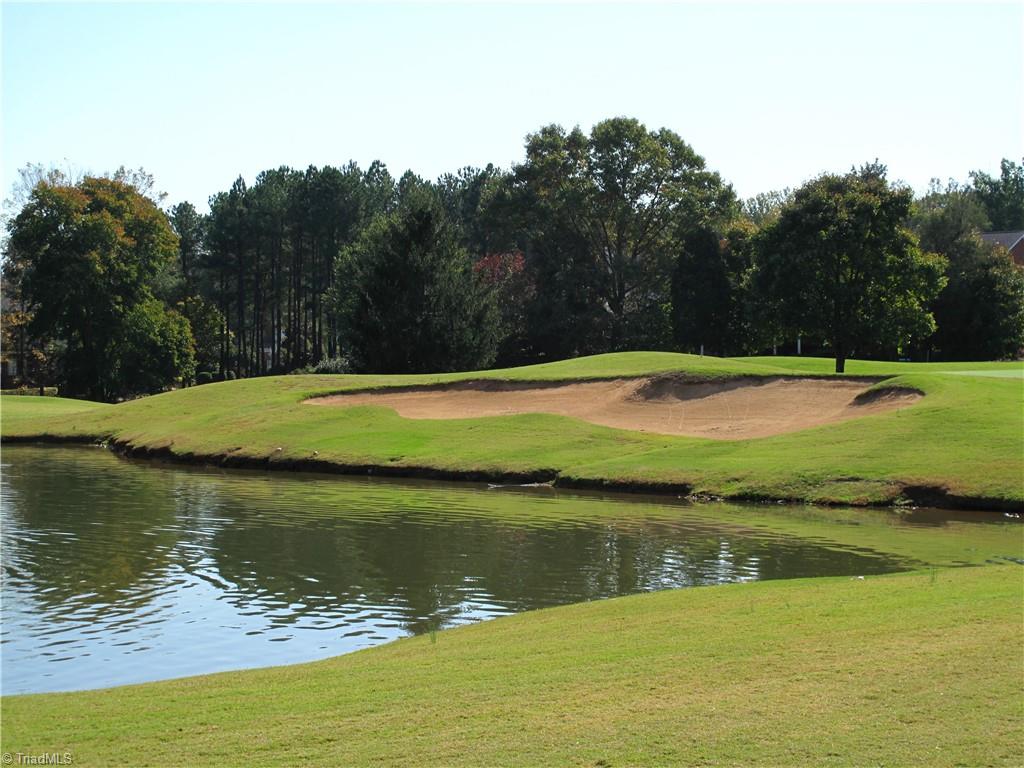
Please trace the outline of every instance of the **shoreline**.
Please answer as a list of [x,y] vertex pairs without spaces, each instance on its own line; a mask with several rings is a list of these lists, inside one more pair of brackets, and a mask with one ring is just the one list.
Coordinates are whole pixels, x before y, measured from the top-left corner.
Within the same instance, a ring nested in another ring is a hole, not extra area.
[[[101,442],[131,456],[224,467],[496,483],[541,483],[569,489],[672,495],[696,501],[719,500],[867,507],[918,506],[1024,512],[1024,472],[1021,410],[1024,366],[1019,363],[915,364],[852,362],[845,377],[825,376],[831,360],[785,357],[758,361],[630,351],[501,370],[437,375],[302,375],[261,377],[189,387],[112,405],[57,398],[4,397],[0,442]],[[800,379],[864,384],[842,396],[786,388]],[[352,403],[344,407],[313,407],[325,397]],[[916,400],[906,405],[891,399],[891,392],[912,393]]]
[[[40,435],[0,436],[0,445],[65,445],[72,444],[102,446],[126,458],[151,460],[186,465],[249,470],[312,473],[331,475],[417,479],[509,485],[547,485],[555,489],[596,491],[678,497],[694,503],[735,502],[758,504],[804,504],[812,506],[878,508],[925,507],[990,512],[1024,513],[1024,502],[1001,498],[954,494],[942,486],[892,482],[898,493],[884,500],[856,501],[836,501],[746,492],[731,494],[695,493],[691,483],[656,482],[609,478],[585,478],[566,475],[554,469],[540,469],[531,472],[469,469],[450,469],[420,465],[389,465],[370,463],[349,464],[324,459],[256,457],[229,453],[221,454],[176,453],[170,446],[159,447],[139,446],[127,441],[93,435]],[[850,478],[832,478],[836,483]]]

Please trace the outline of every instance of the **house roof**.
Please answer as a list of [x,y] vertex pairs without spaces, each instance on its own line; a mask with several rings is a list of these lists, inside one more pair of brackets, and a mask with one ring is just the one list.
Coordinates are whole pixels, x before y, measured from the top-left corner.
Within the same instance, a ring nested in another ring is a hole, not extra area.
[[1008,249],[1012,248],[1024,238],[1024,230],[1020,231],[989,232],[981,234],[982,239],[987,242],[999,244]]

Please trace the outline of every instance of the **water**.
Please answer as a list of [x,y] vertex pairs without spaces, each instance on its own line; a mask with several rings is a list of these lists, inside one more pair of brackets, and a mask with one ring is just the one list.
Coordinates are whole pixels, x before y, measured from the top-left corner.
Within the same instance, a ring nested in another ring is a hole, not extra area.
[[4,694],[93,688],[202,673],[318,659],[441,628],[527,610],[658,589],[727,582],[826,575],[866,575],[911,568],[924,562],[965,563],[1020,555],[1020,526],[1006,517],[931,513],[898,516],[887,512],[713,505],[689,506],[679,500],[585,495],[560,492],[188,468],[124,460],[103,449],[14,446],[3,449],[0,518],[2,525],[2,690]]

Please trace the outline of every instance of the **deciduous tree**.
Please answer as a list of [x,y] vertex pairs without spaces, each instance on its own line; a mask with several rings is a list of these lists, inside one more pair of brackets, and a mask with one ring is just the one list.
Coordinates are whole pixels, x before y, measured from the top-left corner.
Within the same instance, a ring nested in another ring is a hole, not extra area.
[[896,346],[929,336],[936,326],[928,307],[944,284],[945,258],[921,251],[915,235],[904,225],[911,210],[912,194],[909,189],[889,186],[883,165],[871,164],[842,176],[824,174],[797,190],[776,221],[767,226],[757,237],[758,264],[756,278],[760,294],[782,327],[794,336],[804,334],[823,338],[833,350],[836,373],[844,372],[846,358],[858,348],[878,344]]
[[679,349],[694,353],[700,351],[723,356],[741,354],[755,345],[749,326],[750,302],[748,282],[751,266],[750,239],[754,231],[749,221],[737,220],[721,235],[709,226],[690,231],[681,237],[680,248],[672,278],[672,313],[674,338]]
[[[11,224],[7,252],[11,274],[15,275],[27,310],[32,313],[31,334],[66,342],[63,364],[66,392],[107,400],[126,393],[119,380],[119,342],[127,335],[135,308],[152,299],[153,279],[177,256],[177,239],[162,211],[132,184],[113,178],[87,177],[74,186],[44,180],[37,184],[23,208]],[[185,365],[181,369],[161,368],[160,387],[188,372]]]
[[[635,119],[615,118],[596,124],[588,137],[577,128],[568,133],[558,126],[548,126],[527,138],[526,161],[515,169],[514,184],[518,187],[521,206],[532,207],[525,219],[531,226],[523,249],[542,258],[558,257],[580,266],[607,321],[606,349],[665,345],[669,339],[669,289],[674,261],[678,251],[677,233],[728,219],[736,208],[733,190],[705,166],[705,160],[675,133],[667,129],[651,131]],[[559,232],[560,253],[549,245],[552,231]],[[572,280],[574,269],[548,270]]]
[[998,178],[978,170],[971,174],[974,190],[984,207],[992,229],[1002,231],[1024,230],[1024,159],[1020,165],[1008,159],[1002,159],[1000,166],[1000,174]]
[[937,328],[928,343],[932,351],[945,360],[983,360],[1016,356],[1024,346],[1024,270],[1014,264],[1005,249],[983,241],[979,233],[989,225],[987,211],[971,187],[951,182],[944,189],[934,181],[929,192],[916,203],[912,224],[919,237],[922,248],[941,254],[947,258],[946,285],[931,304]]

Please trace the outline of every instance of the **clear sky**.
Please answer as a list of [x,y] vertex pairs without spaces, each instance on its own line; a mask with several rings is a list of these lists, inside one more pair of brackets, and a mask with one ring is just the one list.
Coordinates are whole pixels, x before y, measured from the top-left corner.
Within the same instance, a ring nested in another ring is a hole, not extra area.
[[521,159],[524,135],[550,122],[586,128],[606,117],[625,115],[675,130],[744,196],[798,184],[822,170],[842,171],[876,157],[889,166],[891,175],[922,189],[931,177],[964,179],[971,169],[997,170],[1000,158],[1024,156],[1024,3],[808,4],[389,4],[15,4],[2,4],[3,196],[7,196],[17,168],[29,162],[54,163],[94,172],[144,165],[172,203],[188,198],[204,210],[207,198],[242,174],[249,182],[263,168],[385,161],[396,178],[407,167],[429,178],[465,165],[509,165]]

